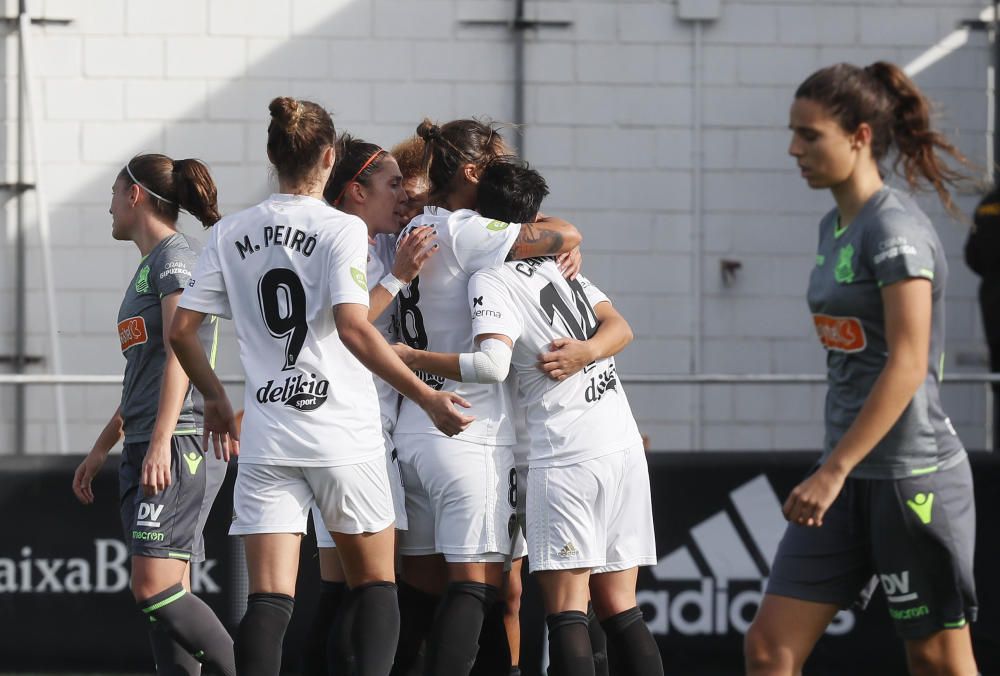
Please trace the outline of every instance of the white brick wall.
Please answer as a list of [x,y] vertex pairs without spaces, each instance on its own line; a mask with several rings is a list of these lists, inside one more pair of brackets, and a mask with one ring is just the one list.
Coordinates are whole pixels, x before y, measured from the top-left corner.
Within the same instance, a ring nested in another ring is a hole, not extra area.
[[[572,21],[569,29],[544,28],[526,33],[526,154],[553,188],[545,209],[567,215],[585,234],[585,270],[611,294],[636,331],[636,342],[619,359],[623,373],[688,373],[694,358],[693,332],[699,306],[692,294],[692,252],[700,237],[703,247],[700,351],[704,372],[822,373],[823,353],[815,342],[803,296],[815,244],[815,225],[832,200],[803,186],[787,154],[787,112],[795,86],[813,69],[835,61],[912,60],[985,5],[971,0],[726,0],[721,20],[704,28],[702,145],[693,144],[693,29],[677,19],[674,1],[552,0],[527,2],[528,16]],[[121,291],[138,262],[134,246],[109,240],[109,186],[124,160],[140,150],[201,157],[211,164],[225,212],[252,204],[273,188],[263,149],[268,101],[279,93],[311,98],[334,110],[338,127],[388,145],[411,133],[424,115],[439,119],[476,114],[507,121],[513,113],[513,66],[509,35],[503,27],[467,27],[461,20],[507,18],[511,3],[500,0],[58,0],[32,0],[34,9],[75,23],[35,30],[37,91],[47,192],[50,200],[64,362],[73,373],[118,373],[123,365],[112,333]],[[705,448],[817,448],[821,441],[823,386],[712,387],[632,385],[629,389],[640,424],[656,448],[685,449],[694,442],[693,415],[700,408]],[[940,123],[976,162],[985,158],[987,42],[975,34],[965,46],[923,71],[917,81],[940,105]],[[929,199],[950,259],[948,370],[959,354],[983,353],[975,280],[960,260],[965,227],[948,221]],[[73,437],[84,451],[117,403],[115,387],[66,388]],[[943,391],[947,407],[970,447],[982,445],[982,391],[951,385]],[[29,263],[29,332],[32,353],[48,352],[37,237],[32,236]],[[55,446],[49,389],[30,388],[29,435],[32,452]],[[0,250],[0,353],[13,347],[13,271],[11,246]],[[15,40],[6,42],[4,176],[13,172]],[[691,166],[697,153],[704,164],[704,215],[693,222]],[[7,452],[12,426],[10,388],[0,388],[0,452]],[[230,325],[219,371],[239,372]],[[718,269],[722,257],[743,263],[732,285],[723,286]],[[11,233],[13,209],[7,205],[2,228]],[[960,202],[967,212],[976,199],[965,195]],[[187,231],[198,234],[200,227],[185,217]]]

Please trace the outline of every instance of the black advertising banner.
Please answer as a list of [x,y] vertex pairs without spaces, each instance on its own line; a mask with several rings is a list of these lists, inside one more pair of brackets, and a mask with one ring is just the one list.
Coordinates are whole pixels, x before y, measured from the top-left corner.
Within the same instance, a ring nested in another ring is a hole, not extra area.
[[[94,485],[97,503],[87,508],[77,503],[69,487],[79,457],[0,458],[0,672],[153,671],[144,624],[128,590],[128,558],[119,525],[116,458],[112,458]],[[649,625],[660,646],[668,674],[725,676],[742,673],[742,638],[761,597],[771,556],[784,529],[779,504],[817,458],[815,453],[674,453],[649,455],[659,564],[640,572],[638,597]],[[894,635],[881,591],[866,611],[839,614],[804,670],[809,675],[905,675],[901,642]],[[994,577],[1000,566],[1000,544],[992,531],[992,520],[1000,511],[1000,456],[973,454],[979,524],[976,566],[981,618],[973,627],[974,644],[982,673],[1000,675],[1000,587]],[[193,582],[197,592],[231,628],[236,623],[246,592],[234,540],[226,535],[230,519],[233,474],[231,470],[206,528],[207,561],[194,569]],[[304,539],[295,613],[286,638],[285,667],[294,674],[319,585],[314,539]],[[526,676],[544,675],[544,625],[537,588],[527,579],[522,610],[522,668]]]

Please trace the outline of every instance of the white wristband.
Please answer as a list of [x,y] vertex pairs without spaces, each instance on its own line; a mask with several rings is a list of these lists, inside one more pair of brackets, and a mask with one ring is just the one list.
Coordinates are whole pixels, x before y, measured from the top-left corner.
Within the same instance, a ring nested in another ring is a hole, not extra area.
[[397,278],[391,273],[389,273],[380,280],[379,284],[389,291],[392,296],[398,295],[402,289],[406,287],[407,285]]

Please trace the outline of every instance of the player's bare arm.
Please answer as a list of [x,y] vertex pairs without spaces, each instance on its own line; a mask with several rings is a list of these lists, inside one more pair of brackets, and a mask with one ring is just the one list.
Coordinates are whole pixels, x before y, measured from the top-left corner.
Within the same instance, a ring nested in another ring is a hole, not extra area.
[[419,273],[425,262],[440,249],[433,241],[436,233],[430,226],[420,226],[406,233],[399,241],[391,274],[373,287],[369,297],[369,320],[374,322],[390,305],[403,286],[408,285]]
[[[505,381],[510,365],[510,353],[513,343],[509,337],[501,334],[489,333],[476,336],[476,343],[480,349],[474,353],[440,353],[414,349],[402,344],[392,345],[393,349],[406,365],[415,370],[420,370],[458,382],[495,383]],[[497,341],[503,345],[496,345]]]
[[469,408],[469,403],[452,392],[438,392],[430,388],[414,375],[396,355],[385,340],[368,320],[367,309],[362,305],[342,302],[333,309],[338,332],[343,343],[362,364],[405,396],[416,403],[427,412],[438,429],[450,436],[457,434],[473,423],[474,417],[461,414],[453,404]]
[[896,423],[927,375],[932,307],[931,282],[925,279],[910,279],[883,287],[881,291],[884,306],[886,333],[889,355],[885,366],[856,418],[821,468],[793,490],[783,508],[786,519],[808,526],[821,526],[824,514],[839,492],[850,471],[863,460]]
[[594,361],[616,355],[633,341],[634,335],[630,326],[623,316],[609,302],[605,301],[594,306],[594,311],[599,323],[595,334],[585,342],[568,337],[553,340],[548,351],[539,356],[538,367],[554,380],[563,380],[581,370],[588,364]]
[[92,481],[100,470],[112,448],[124,437],[124,422],[119,407],[100,433],[91,450],[77,468],[74,474],[72,489],[78,500],[84,504],[92,504],[95,500],[92,488]]
[[538,256],[555,255],[569,252],[580,245],[582,241],[582,236],[573,224],[556,217],[539,215],[538,219],[533,223],[522,224],[521,230],[508,255],[508,260],[518,260]]
[[205,449],[209,448],[209,440],[213,443],[217,458],[227,460],[239,453],[239,436],[234,413],[223,386],[214,371],[197,335],[198,328],[207,316],[203,313],[184,308],[177,308],[169,330],[169,344],[190,380],[204,397],[204,419]]
[[171,481],[170,472],[170,443],[187,393],[189,381],[169,344],[169,331],[181,294],[180,290],[160,298],[163,321],[163,341],[165,352],[165,359],[156,419],[142,467],[142,486],[144,494],[148,496],[154,495],[168,487]]

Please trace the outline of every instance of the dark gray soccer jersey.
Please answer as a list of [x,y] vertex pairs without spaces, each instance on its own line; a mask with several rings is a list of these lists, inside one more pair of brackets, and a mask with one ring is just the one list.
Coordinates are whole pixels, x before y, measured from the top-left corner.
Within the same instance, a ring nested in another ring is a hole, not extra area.
[[839,230],[836,208],[822,219],[816,265],[809,280],[808,301],[819,339],[827,350],[828,388],[825,411],[826,430],[824,460],[855,419],[888,359],[881,287],[906,279],[923,278],[932,282],[932,325],[927,377],[892,429],[851,474],[859,478],[901,478],[936,466],[941,469],[958,463],[964,456],[963,447],[940,404],[939,387],[944,356],[944,293],[947,276],[947,266],[943,248],[931,222],[908,195],[885,186],[866,203],[862,210],[848,228]]
[[[163,324],[160,301],[161,297],[186,288],[201,246],[197,241],[178,232],[161,241],[140,263],[127,289],[118,314],[118,331],[122,352],[126,360],[120,411],[124,420],[125,443],[148,442],[154,426],[158,405],[165,358],[163,338]],[[201,397],[190,386],[176,425],[175,433],[194,433],[201,430]],[[206,320],[199,330],[199,336],[214,366],[217,320],[213,317]]]

